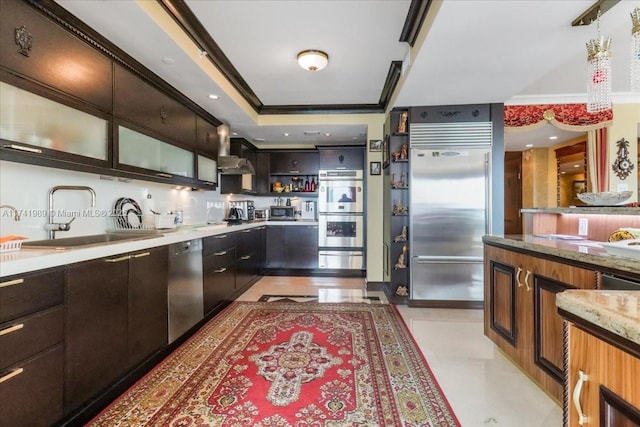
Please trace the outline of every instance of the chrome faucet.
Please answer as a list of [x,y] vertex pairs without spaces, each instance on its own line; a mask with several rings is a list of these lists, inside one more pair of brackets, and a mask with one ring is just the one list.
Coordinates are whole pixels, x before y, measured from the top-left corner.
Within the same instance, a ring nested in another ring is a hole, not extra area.
[[95,207],[96,199],[96,193],[91,187],[85,186],[55,186],[49,190],[48,197],[48,221],[44,227],[49,233],[49,239],[55,239],[55,231],[70,231],[70,224],[74,221],[76,217],[72,217],[70,221],[66,223],[54,223],[53,220],[54,216],[53,207],[53,196],[56,191],[61,190],[71,190],[88,191],[91,195],[91,207]]
[[9,209],[13,211],[14,213],[14,220],[16,221],[20,221],[20,216],[17,209],[14,207],[10,205],[0,205],[0,209]]

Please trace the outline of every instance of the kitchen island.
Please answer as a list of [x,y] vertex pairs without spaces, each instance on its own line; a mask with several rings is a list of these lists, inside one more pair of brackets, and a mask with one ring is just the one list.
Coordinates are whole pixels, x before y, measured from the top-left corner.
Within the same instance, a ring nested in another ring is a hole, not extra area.
[[[620,277],[632,282],[640,282],[640,262],[636,259],[609,255],[596,241],[586,239],[566,240],[540,237],[532,235],[514,235],[510,236],[484,236],[485,254],[485,335],[491,339],[506,356],[559,404],[563,402],[563,392],[566,375],[564,371],[564,323],[557,310],[556,296],[568,290],[595,291],[601,289],[604,277]],[[547,233],[556,233],[555,229],[547,229]]]

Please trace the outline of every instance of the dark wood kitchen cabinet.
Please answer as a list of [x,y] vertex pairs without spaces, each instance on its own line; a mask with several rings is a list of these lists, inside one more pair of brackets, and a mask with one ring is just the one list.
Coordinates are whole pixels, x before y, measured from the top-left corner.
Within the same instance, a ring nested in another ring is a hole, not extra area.
[[167,293],[168,285],[168,246],[164,246],[139,252],[132,253],[129,261],[128,314],[128,367],[133,367],[142,362],[148,357],[166,346],[168,341],[168,327],[167,323],[168,309]]
[[0,282],[0,426],[52,425],[63,416],[63,356],[64,268],[48,270],[4,278]]
[[119,65],[114,66],[114,115],[122,119],[152,131],[151,136],[159,135],[182,147],[194,149],[196,145],[196,114],[185,106]]
[[[112,64],[110,59],[88,44],[23,1],[15,0],[3,0],[0,16],[0,60],[3,67],[20,76],[37,82],[49,88],[54,88],[70,97],[86,101],[106,112],[110,112],[112,108]],[[23,40],[30,39],[29,47],[23,47],[17,40]]]
[[229,301],[236,288],[236,233],[227,233],[203,238],[203,288],[204,310],[205,316],[225,301]]
[[85,262],[69,266],[67,270],[65,329],[65,412],[69,413],[92,399],[121,377],[129,370],[167,344],[167,316],[168,256],[167,247],[124,254]]
[[216,161],[218,157],[219,145],[220,142],[217,127],[198,115],[196,118],[196,144],[198,153],[206,155]]
[[256,280],[261,273],[262,263],[262,234],[265,227],[258,227],[236,232],[237,237],[236,252],[236,290],[242,290]]
[[318,268],[318,225],[271,225],[267,226],[266,243],[266,269],[286,269],[295,270],[300,269],[305,270]]
[[485,244],[485,335],[495,343],[505,354],[550,395],[560,402],[562,401],[563,371],[563,322],[557,311],[555,299],[557,293],[569,289],[595,289],[598,272],[587,269],[564,264],[530,255],[492,246]]
[[337,148],[319,147],[319,168],[323,170],[364,170],[364,163],[365,153],[363,147],[343,147]]
[[276,174],[293,175],[317,175],[319,166],[319,153],[315,150],[287,150],[282,152],[272,151],[270,157],[270,172],[272,175]]

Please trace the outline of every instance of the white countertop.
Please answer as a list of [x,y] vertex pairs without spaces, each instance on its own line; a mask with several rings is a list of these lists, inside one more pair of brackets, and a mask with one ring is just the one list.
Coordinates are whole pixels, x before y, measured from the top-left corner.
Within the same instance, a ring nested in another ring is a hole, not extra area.
[[194,226],[184,226],[175,231],[168,232],[155,237],[138,240],[133,240],[82,247],[75,249],[56,250],[52,249],[30,249],[24,248],[18,251],[0,254],[0,277],[3,277],[85,261],[172,244],[184,241],[269,225],[303,226],[318,225],[318,221],[256,221],[256,222],[233,225],[224,224],[220,225]]

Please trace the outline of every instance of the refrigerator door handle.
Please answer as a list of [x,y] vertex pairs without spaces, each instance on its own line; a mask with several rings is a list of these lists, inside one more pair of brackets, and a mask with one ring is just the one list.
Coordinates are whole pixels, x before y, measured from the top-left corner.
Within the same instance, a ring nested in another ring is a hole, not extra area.
[[492,231],[492,185],[491,174],[490,161],[491,151],[485,153],[485,194],[485,233],[490,235]]
[[461,256],[457,257],[453,256],[441,257],[437,256],[423,257],[415,256],[417,257],[412,257],[412,262],[419,264],[432,264],[436,263],[441,264],[449,264],[472,263],[479,263],[483,262],[483,257]]

